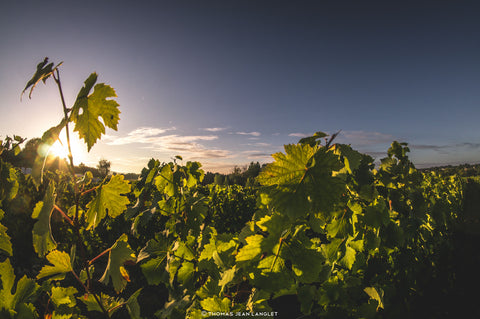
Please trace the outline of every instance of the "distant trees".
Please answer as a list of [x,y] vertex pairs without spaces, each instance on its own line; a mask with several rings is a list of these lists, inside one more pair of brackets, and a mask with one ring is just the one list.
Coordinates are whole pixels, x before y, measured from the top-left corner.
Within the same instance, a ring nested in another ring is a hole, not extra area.
[[34,164],[36,158],[38,154],[39,147],[40,147],[42,142],[41,138],[32,138],[26,142],[25,146],[22,150],[19,155],[20,159],[20,166],[25,167],[32,168]]
[[110,172],[111,162],[105,159],[101,159],[98,164],[97,167],[99,173],[102,178],[106,177]]
[[247,166],[242,167],[234,166],[231,173],[227,174],[222,174],[218,173],[214,174],[210,172],[206,173],[203,183],[205,185],[211,184],[213,183],[217,185],[235,185],[247,186],[251,187],[256,185],[255,179],[259,174],[262,168],[259,162],[252,162]]
[[20,158],[19,154],[20,150],[20,145],[26,140],[16,135],[12,138],[8,136],[4,140],[0,140],[0,157],[3,161],[8,162],[14,166],[20,166],[19,163]]

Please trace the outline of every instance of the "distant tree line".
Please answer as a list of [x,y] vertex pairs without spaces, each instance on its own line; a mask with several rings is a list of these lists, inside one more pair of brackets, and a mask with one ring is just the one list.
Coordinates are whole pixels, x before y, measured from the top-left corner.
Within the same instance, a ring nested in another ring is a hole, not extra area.
[[257,186],[255,179],[259,174],[262,169],[266,164],[260,165],[260,162],[250,162],[250,164],[243,167],[235,166],[230,174],[224,174],[208,172],[206,173],[202,184],[206,185],[210,184],[223,185],[239,185],[249,187]]
[[480,176],[480,164],[462,164],[454,166],[450,165],[442,166],[421,169],[421,171],[432,171],[437,173],[442,176],[448,176],[457,175],[463,177],[471,177]]
[[[7,137],[1,144],[1,149],[6,151],[0,153],[0,157],[5,161],[10,163],[16,167],[27,169],[33,168],[37,156],[41,150],[42,144],[42,138],[33,138],[27,141],[22,150],[19,146],[27,140],[14,135],[14,138]],[[111,170],[111,162],[105,159],[100,159],[96,167],[87,166],[83,163],[78,164],[80,165],[74,167],[75,174],[84,174],[89,170],[95,178],[103,178],[113,173]],[[56,156],[50,155],[45,159],[45,169],[52,171],[58,170],[61,171],[67,171],[68,167],[66,160]],[[124,174],[126,180],[136,180],[139,176],[139,174],[131,173]]]

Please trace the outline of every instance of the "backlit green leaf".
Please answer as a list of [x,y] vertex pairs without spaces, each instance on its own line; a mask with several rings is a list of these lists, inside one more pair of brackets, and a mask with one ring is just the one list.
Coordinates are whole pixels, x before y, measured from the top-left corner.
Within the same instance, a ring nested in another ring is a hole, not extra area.
[[213,297],[209,298],[199,301],[202,308],[206,311],[213,312],[229,312],[230,308],[231,301],[227,298],[220,299],[217,295]]
[[3,226],[5,225],[0,224],[0,249],[8,254],[8,256],[12,256],[13,251],[12,250],[12,245],[10,240],[10,236],[7,233],[7,227]]
[[58,307],[61,305],[66,305],[69,307],[75,307],[76,303],[76,299],[74,295],[78,293],[77,289],[73,287],[52,287],[52,291],[51,298],[55,305]]
[[53,67],[54,63],[48,63],[48,57],[45,57],[44,61],[40,62],[37,66],[37,69],[35,73],[32,78],[28,81],[23,91],[22,92],[22,96],[26,90],[31,87],[29,95],[30,99],[32,94],[33,90],[38,83],[38,82],[42,81],[45,83],[48,78],[52,75],[54,70],[58,68],[62,63],[59,63],[57,66]]
[[380,308],[384,309],[383,300],[384,296],[384,292],[381,288],[371,287],[366,287],[364,290],[369,296],[372,299],[376,300],[378,303],[377,310]]
[[42,268],[37,276],[37,280],[42,278],[51,276],[55,276],[54,279],[59,280],[63,279],[66,273],[73,271],[69,254],[65,252],[55,250],[51,252],[46,256],[47,260],[54,266],[47,265]]
[[262,252],[261,245],[264,239],[265,238],[261,235],[252,235],[254,236],[250,236],[245,239],[247,243],[246,245],[241,248],[236,256],[236,260],[237,262],[244,261],[249,261],[259,256]]
[[0,310],[5,309],[7,310],[11,308],[13,301],[13,296],[11,292],[14,284],[15,278],[14,271],[9,259],[7,259],[2,263],[0,263],[0,278],[1,282],[0,299]]
[[41,258],[50,251],[56,248],[56,243],[52,235],[51,228],[50,219],[54,208],[55,200],[55,189],[52,182],[50,183],[45,194],[43,201],[37,203],[32,214],[32,219],[38,219],[34,225],[32,233],[33,235],[33,245],[36,252]]
[[87,222],[88,224],[87,229],[95,228],[102,219],[106,217],[108,211],[109,216],[114,218],[123,213],[129,203],[128,197],[121,195],[130,192],[130,186],[128,182],[124,180],[124,175],[114,175],[106,185],[101,185],[97,191],[95,198],[87,204],[88,211],[87,212]]
[[[114,313],[124,301],[122,298],[115,298],[105,294],[101,293],[99,297],[105,310],[107,310],[110,315]],[[77,299],[80,300],[87,306],[87,311],[94,311],[103,312],[102,308],[98,304],[93,294],[87,294]],[[115,310],[110,311],[110,310],[115,308]]]
[[[119,104],[114,100],[108,99],[117,96],[113,88],[102,83],[95,85],[93,93],[89,95],[90,91],[97,80],[97,74],[93,72],[85,82],[85,86],[80,90],[72,110],[71,119],[75,124],[74,131],[78,131],[80,138],[85,140],[89,152],[92,147],[105,131],[105,126],[117,130],[120,112],[118,108]],[[102,119],[103,123],[99,120]]]
[[120,268],[128,261],[132,262],[136,262],[136,257],[133,250],[130,247],[127,241],[127,234],[122,234],[112,247],[109,253],[108,263],[105,271],[100,281],[107,285],[111,278],[115,291],[118,293],[122,291],[125,287],[127,283],[127,280],[122,273]]

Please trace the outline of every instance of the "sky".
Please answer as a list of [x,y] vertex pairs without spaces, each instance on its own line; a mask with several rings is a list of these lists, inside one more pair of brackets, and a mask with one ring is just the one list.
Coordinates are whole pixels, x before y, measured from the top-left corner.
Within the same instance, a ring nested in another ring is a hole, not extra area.
[[74,161],[95,167],[101,157],[110,160],[114,171],[139,173],[151,157],[166,163],[179,154],[186,160],[200,161],[206,171],[228,173],[234,165],[243,166],[252,161],[272,162],[271,154],[282,151],[284,144],[297,143],[300,138],[321,131],[331,134],[341,131],[336,140],[371,155],[377,160],[385,156],[390,143],[395,140],[409,143],[411,158],[417,167],[480,162],[480,21],[480,3],[476,1],[271,1],[267,0],[175,1],[38,1],[2,0],[0,6],[0,139],[16,134],[26,138],[41,137],[44,131],[60,122],[63,112],[57,89],[52,80],[39,84],[30,98],[19,96],[40,61],[47,57],[55,63],[63,62],[60,73],[67,105],[72,105],[85,79],[93,72],[99,73],[99,81],[115,88],[121,113],[117,132],[110,128],[90,152],[75,138]]

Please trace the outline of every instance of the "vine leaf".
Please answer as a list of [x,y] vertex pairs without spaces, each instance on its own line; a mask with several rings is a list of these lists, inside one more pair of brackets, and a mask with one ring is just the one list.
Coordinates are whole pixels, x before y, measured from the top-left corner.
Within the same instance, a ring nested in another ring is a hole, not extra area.
[[220,299],[218,296],[213,296],[215,297],[208,298],[200,301],[200,304],[203,309],[207,311],[214,312],[228,312],[230,311],[230,307],[231,301],[227,298]]
[[33,166],[32,171],[32,176],[36,184],[39,185],[43,180],[43,173],[45,165],[46,160],[49,154],[48,150],[49,150],[52,145],[59,139],[59,135],[62,130],[66,125],[67,122],[63,119],[57,126],[52,127],[43,133],[42,138],[41,151],[37,153]]
[[[121,306],[124,302],[123,298],[115,298],[105,294],[102,292],[100,295],[100,299],[105,310],[111,315]],[[78,299],[82,301],[86,306],[88,311],[94,311],[103,312],[102,308],[98,304],[93,294],[85,294],[84,296]]]
[[13,301],[13,295],[11,294],[11,290],[13,286],[15,278],[14,272],[9,259],[6,259],[6,261],[0,264],[0,277],[2,286],[2,290],[0,290],[0,309],[10,309]]
[[220,287],[221,285],[221,291],[224,291],[225,287],[226,286],[234,280],[236,274],[238,269],[237,269],[235,265],[234,267],[224,271],[224,272],[221,273],[221,279],[218,284]]
[[157,239],[152,239],[148,241],[146,245],[139,253],[137,257],[137,263],[138,263],[146,259],[151,258],[146,262],[142,263],[141,268],[144,275],[150,285],[156,285],[160,283],[165,273],[164,271],[168,252],[169,244],[166,240],[162,240],[162,237]]
[[51,252],[46,256],[47,260],[54,266],[47,265],[42,268],[37,276],[37,280],[45,277],[56,276],[52,278],[55,280],[63,280],[66,273],[73,271],[69,254],[65,252],[55,250]]
[[[97,73],[92,73],[87,79],[84,86],[78,94],[71,113],[71,119],[75,124],[74,131],[78,132],[80,137],[85,140],[89,151],[105,131],[105,126],[117,130],[120,112],[118,108],[119,104],[114,100],[107,98],[117,97],[115,90],[111,87],[102,83],[96,84],[93,93],[89,95],[90,92],[97,80]],[[103,121],[103,124],[100,120],[100,117]]]
[[241,248],[236,256],[236,262],[247,261],[253,260],[253,259],[262,254],[262,242],[264,241],[264,237],[261,235],[252,235],[254,236],[250,236],[245,239],[247,244]]
[[8,256],[12,256],[13,252],[12,249],[12,245],[10,239],[10,238],[7,233],[7,227],[3,226],[5,225],[0,224],[0,249],[8,254]]
[[310,168],[312,163],[311,160],[316,150],[316,148],[309,145],[296,145],[290,144],[284,146],[285,150],[285,154],[280,152],[276,153],[271,156],[276,160],[267,166],[263,172],[259,175],[258,180],[261,184],[269,186],[274,185],[285,186],[293,189],[302,182],[305,173]]
[[46,84],[46,81],[53,73],[63,62],[59,63],[58,65],[54,67],[54,63],[48,63],[48,57],[45,57],[44,60],[37,65],[37,69],[35,73],[32,78],[28,81],[23,91],[22,92],[22,96],[26,90],[31,87],[29,95],[30,99],[33,91],[33,90],[38,83],[38,82],[42,81]]
[[76,288],[69,286],[71,287],[52,287],[51,294],[51,298],[54,304],[58,307],[62,305],[66,305],[69,307],[75,307],[76,303],[76,300],[74,295],[78,293],[78,291]]
[[114,218],[120,215],[125,210],[127,205],[130,203],[127,197],[120,195],[122,194],[130,192],[130,186],[127,181],[125,181],[123,175],[114,175],[106,185],[101,185],[97,190],[95,198],[87,204],[88,211],[87,212],[87,222],[88,224],[87,229],[95,228],[102,219],[106,217],[108,209],[108,215]]
[[[17,175],[16,177],[16,172],[14,168],[10,164],[0,161],[0,201],[0,205],[2,205],[3,200],[11,200],[15,198],[18,192],[19,188],[19,183]],[[1,146],[1,140],[0,142],[0,148]],[[1,154],[1,147],[0,152]]]
[[267,186],[264,190],[267,195],[271,198],[271,205],[281,213],[284,213],[293,219],[303,216],[308,213],[310,208],[316,211],[330,212],[332,206],[340,197],[344,191],[345,183],[339,178],[332,174],[343,167],[337,156],[331,152],[326,147],[312,146],[308,144],[300,144],[292,145],[285,145],[285,153],[276,153],[272,155],[276,161],[267,166],[258,177],[258,180],[262,185]]
[[370,298],[376,300],[378,303],[377,310],[377,312],[379,308],[384,308],[383,303],[384,292],[381,288],[371,287],[366,287],[364,290],[365,293],[369,295]]
[[34,318],[34,313],[30,311],[31,306],[30,302],[32,302],[35,294],[39,287],[34,280],[30,279],[25,276],[20,279],[17,284],[15,293],[12,295],[12,289],[14,285],[15,279],[14,271],[9,259],[0,264],[0,278],[1,282],[0,299],[0,310],[8,310],[12,317],[18,314],[20,318],[20,311],[25,315],[29,315]]
[[112,247],[109,253],[109,257],[107,267],[100,281],[106,285],[109,283],[110,277],[111,279],[115,290],[118,294],[124,289],[127,283],[127,277],[121,272],[126,272],[126,269],[121,269],[126,262],[136,262],[136,257],[133,250],[132,250],[127,241],[128,239],[126,234],[122,234]]
[[52,182],[50,183],[45,194],[43,201],[37,203],[32,214],[32,219],[38,219],[34,226],[32,231],[33,237],[33,244],[35,251],[40,257],[44,257],[48,252],[56,248],[56,243],[52,235],[50,221],[51,215],[53,211],[55,202],[55,189]]

